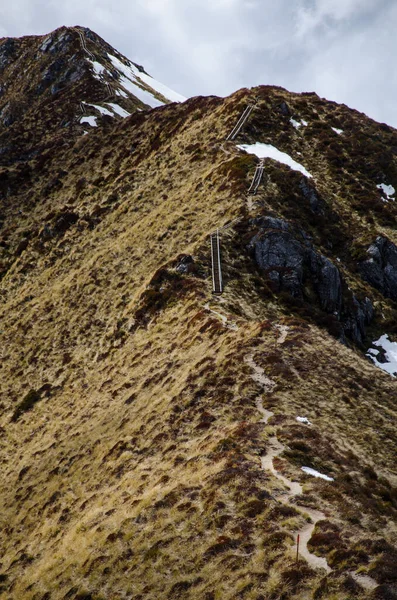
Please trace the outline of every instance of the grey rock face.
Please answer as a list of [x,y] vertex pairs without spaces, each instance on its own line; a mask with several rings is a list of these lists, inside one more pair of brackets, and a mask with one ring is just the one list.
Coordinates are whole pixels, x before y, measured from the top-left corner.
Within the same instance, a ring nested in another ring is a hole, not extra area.
[[39,50],[40,51],[44,53],[46,53],[49,49],[51,46],[53,42],[53,36],[52,34],[48,34],[50,35],[46,36],[42,44],[40,45]]
[[385,296],[397,301],[397,248],[395,244],[380,235],[373,244],[368,248],[367,253],[369,258],[360,264],[360,272],[363,279],[381,292]]
[[313,283],[320,300],[321,307],[325,312],[330,313],[340,312],[342,300],[342,286],[340,274],[338,268],[327,258],[311,249],[309,255],[309,262],[310,272],[312,276]]
[[48,35],[43,41],[39,49],[40,52],[54,54],[65,49],[67,45],[72,39],[70,32],[66,31],[60,33],[54,32]]
[[315,190],[308,182],[306,178],[302,178],[300,182],[299,186],[304,196],[309,202],[311,210],[314,214],[323,215],[325,211],[324,210],[324,205],[318,196]]
[[258,226],[263,230],[272,229],[284,231],[289,231],[289,224],[285,221],[281,219],[268,216],[264,217],[258,217],[250,221],[251,225]]
[[271,231],[264,236],[262,240],[257,240],[254,245],[255,251],[255,258],[259,267],[265,271],[268,276],[275,285],[277,291],[285,290],[295,297],[302,297],[303,273],[303,266],[305,258],[305,254],[300,243],[295,240],[289,233],[281,231]]
[[261,231],[251,242],[250,246],[254,251],[255,259],[258,265],[267,275],[275,285],[276,291],[286,291],[295,297],[303,298],[303,288],[306,279],[310,279],[313,286],[319,298],[320,304],[323,310],[330,313],[340,310],[342,286],[339,271],[335,265],[328,259],[315,251],[308,243],[301,243],[289,231],[289,224],[282,220],[269,217],[258,220],[257,224],[261,225]]
[[16,48],[16,44],[13,39],[9,38],[0,46],[0,70],[5,68],[12,60]]
[[0,122],[6,127],[10,126],[16,119],[13,108],[10,103],[7,103],[0,112]]
[[345,334],[356,342],[361,344],[365,335],[365,326],[371,323],[374,316],[374,312],[372,303],[368,297],[363,302],[359,302],[353,294],[353,308],[348,312],[343,324],[344,335]]
[[284,101],[280,104],[279,109],[280,107],[280,112],[285,116],[290,116],[291,113],[288,104]]
[[71,82],[75,82],[82,78],[84,74],[84,68],[83,64],[76,63],[72,68],[66,69],[67,65],[63,59],[57,59],[43,72],[42,80],[36,88],[36,93],[40,94],[50,86],[51,92],[53,94],[57,93],[65,85]]
[[252,220],[252,224],[261,228],[248,246],[254,255],[256,263],[271,281],[276,292],[284,291],[296,298],[305,299],[305,288],[311,288],[316,294],[322,311],[333,316],[340,322],[341,340],[344,341],[346,336],[358,343],[362,343],[365,335],[365,326],[370,323],[373,317],[373,309],[371,301],[367,298],[360,303],[353,294],[347,306],[344,305],[342,290],[342,279],[338,268],[326,257],[315,250],[308,240],[308,236],[303,231],[293,232],[289,224],[281,219],[270,217],[262,217]]
[[176,271],[182,274],[187,274],[193,271],[194,269],[194,261],[193,257],[189,255],[184,255],[181,259],[176,267]]

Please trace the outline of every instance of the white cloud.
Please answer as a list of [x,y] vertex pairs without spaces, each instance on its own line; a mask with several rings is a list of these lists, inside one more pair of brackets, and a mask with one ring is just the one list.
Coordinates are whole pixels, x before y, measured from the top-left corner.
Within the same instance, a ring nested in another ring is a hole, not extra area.
[[316,0],[310,5],[306,5],[299,2],[296,10],[297,18],[297,33],[300,38],[321,27],[330,28],[342,22],[358,16],[361,17],[374,9],[374,4],[373,0]]

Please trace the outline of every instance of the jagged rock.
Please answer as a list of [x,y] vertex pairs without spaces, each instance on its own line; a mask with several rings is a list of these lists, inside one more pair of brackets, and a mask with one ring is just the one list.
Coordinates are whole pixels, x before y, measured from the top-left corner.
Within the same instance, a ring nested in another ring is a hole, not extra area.
[[0,47],[0,69],[4,69],[12,60],[16,47],[16,43],[12,38],[8,38]]
[[291,114],[291,112],[288,105],[284,100],[280,105],[280,112],[285,116],[290,116]]
[[262,236],[257,236],[256,240],[252,242],[254,246],[255,256],[256,261],[259,267],[264,270],[275,286],[276,291],[280,291],[285,290],[295,297],[302,297],[303,277],[303,268],[305,257],[305,250],[300,243],[295,240],[290,233],[283,231],[271,231]]
[[254,254],[256,262],[260,269],[264,271],[272,283],[275,292],[286,292],[299,299],[308,299],[305,291],[307,287],[311,287],[317,295],[320,307],[325,313],[333,315],[340,321],[341,329],[341,341],[345,341],[345,335],[360,345],[365,335],[365,326],[369,324],[373,318],[374,313],[371,301],[367,298],[361,303],[353,294],[347,306],[343,301],[342,286],[342,279],[338,268],[327,258],[314,249],[304,231],[294,232],[292,228],[285,220],[269,217],[260,217],[251,221],[252,225],[259,226],[260,230],[250,243],[249,247]]
[[49,47],[50,54],[55,54],[59,51],[64,50],[67,45],[70,40],[71,42],[72,37],[69,31],[64,31],[59,34],[53,35],[57,32],[53,32],[52,37],[52,42]]
[[96,41],[96,34],[90,29],[86,27],[82,30],[84,31],[84,35],[88,38],[93,41]]
[[11,125],[15,120],[16,116],[14,112],[13,107],[11,103],[7,103],[0,112],[0,119],[4,126],[7,127]]
[[189,255],[184,255],[179,261],[177,266],[176,267],[176,271],[183,274],[187,274],[192,272],[195,270],[195,266],[193,257]]
[[385,296],[397,301],[397,248],[395,244],[380,235],[373,244],[368,248],[367,253],[370,257],[359,265],[362,278],[381,292]]
[[[343,326],[344,334],[351,339],[357,343],[362,344],[365,336],[365,327],[370,324],[374,316],[374,311],[372,303],[368,297],[362,302],[358,301],[353,293],[353,307],[351,307],[344,319]],[[342,337],[342,341],[344,341],[344,335]]]
[[289,226],[288,222],[278,218],[267,216],[265,217],[258,217],[250,221],[251,225],[259,227],[263,230],[268,229],[273,229],[285,231],[289,231]]
[[319,297],[321,307],[325,312],[330,313],[340,312],[342,301],[342,286],[340,274],[338,268],[327,258],[311,249],[309,252],[309,263],[311,276],[313,281],[314,287]]
[[37,93],[39,94],[51,84],[55,81],[59,74],[61,74],[65,67],[65,61],[61,58],[59,58],[49,65],[49,66],[44,72],[42,77],[42,81],[40,83],[37,87]]
[[48,34],[50,35],[46,36],[39,48],[39,51],[46,53],[49,49],[50,48],[53,41],[53,36],[52,34]]
[[315,190],[308,182],[307,178],[303,178],[300,182],[299,186],[305,198],[309,201],[311,210],[314,214],[323,215],[325,211],[324,210],[324,204],[318,196]]
[[267,217],[256,221],[261,227],[260,231],[253,239],[250,245],[254,252],[257,264],[267,275],[274,284],[276,291],[286,291],[295,297],[302,298],[305,281],[308,276],[317,293],[322,309],[329,313],[339,312],[341,307],[341,280],[338,268],[328,259],[315,251],[306,241],[302,243],[290,232],[288,223],[280,219]]

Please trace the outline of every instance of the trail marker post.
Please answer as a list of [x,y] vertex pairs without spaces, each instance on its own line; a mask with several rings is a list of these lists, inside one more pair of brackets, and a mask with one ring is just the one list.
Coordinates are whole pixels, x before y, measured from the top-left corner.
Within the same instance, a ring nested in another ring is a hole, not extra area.
[[297,545],[296,558],[296,562],[298,565],[299,557],[299,548],[300,540],[300,536],[298,533],[297,538]]

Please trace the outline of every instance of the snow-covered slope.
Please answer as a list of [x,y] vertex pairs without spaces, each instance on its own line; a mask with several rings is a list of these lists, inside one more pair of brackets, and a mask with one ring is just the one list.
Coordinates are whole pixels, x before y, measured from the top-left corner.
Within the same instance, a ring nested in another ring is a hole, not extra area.
[[170,102],[184,102],[186,98],[172,90],[163,84],[157,81],[144,72],[139,70],[132,62],[128,61],[127,65],[113,55],[107,54],[118,74],[118,80],[123,88],[139,98],[143,102],[154,108]]
[[155,108],[171,102],[184,102],[186,98],[154,79],[133,63],[127,59],[121,60],[109,52],[107,55],[106,65],[94,60],[87,59],[92,66],[94,77],[106,85],[110,84],[113,90],[116,95],[125,98],[131,95],[135,96],[139,101],[151,108]]

